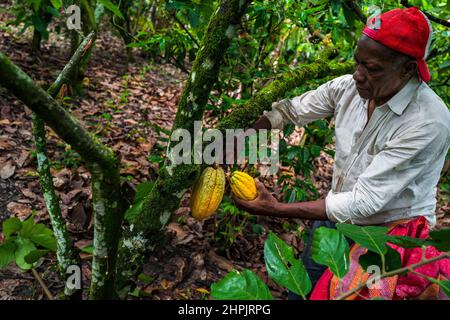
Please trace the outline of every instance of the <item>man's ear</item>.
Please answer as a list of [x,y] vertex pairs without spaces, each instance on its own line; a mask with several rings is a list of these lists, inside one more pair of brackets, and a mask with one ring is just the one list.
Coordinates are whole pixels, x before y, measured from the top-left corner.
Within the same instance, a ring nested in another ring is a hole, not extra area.
[[418,74],[418,64],[416,60],[410,60],[403,64],[402,76],[404,79],[408,79]]

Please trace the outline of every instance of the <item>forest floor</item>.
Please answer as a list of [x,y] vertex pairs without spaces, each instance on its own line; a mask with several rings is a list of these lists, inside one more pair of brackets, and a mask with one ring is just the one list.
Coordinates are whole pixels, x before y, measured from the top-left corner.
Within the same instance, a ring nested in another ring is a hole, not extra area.
[[[154,125],[167,129],[171,127],[186,75],[169,64],[151,62],[148,58],[135,54],[135,62],[127,64],[126,54],[121,41],[115,36],[103,31],[95,46],[92,59],[84,83],[84,97],[64,101],[75,117],[120,155],[122,164],[121,176],[133,186],[155,178],[157,166],[148,159],[158,140],[158,132]],[[190,216],[188,193],[168,227],[166,246],[149,258],[137,283],[138,289],[128,295],[130,299],[207,299],[210,285],[223,277],[230,270],[250,269],[259,275],[268,285],[276,299],[287,299],[287,293],[267,277],[263,256],[264,242],[269,231],[273,231],[294,248],[298,255],[303,249],[302,235],[308,223],[300,220],[290,221],[267,217],[256,217],[227,237],[218,235],[219,222],[217,216],[200,223]],[[0,222],[13,215],[25,220],[34,210],[36,221],[49,225],[49,218],[39,186],[36,170],[31,122],[31,112],[19,101],[0,88]],[[92,244],[93,230],[90,176],[77,154],[51,131],[47,129],[49,156],[52,160],[52,172],[56,189],[61,201],[62,212],[76,248],[83,248]],[[69,58],[68,39],[51,33],[49,41],[45,42],[39,56],[33,55],[30,50],[31,36],[29,32],[19,36],[17,29],[5,26],[4,22],[11,18],[0,10],[0,50],[42,86],[46,86],[52,83]],[[30,271],[25,273],[12,264],[0,272],[0,299],[46,299],[42,289]],[[47,286],[55,297],[61,294],[64,285],[55,270],[56,258],[51,256],[44,259],[38,270]],[[323,155],[315,160],[318,169],[312,178],[322,197],[329,191],[333,159]],[[450,210],[448,201],[439,201],[437,212],[439,220],[438,226],[450,226]],[[82,252],[84,284],[86,288],[90,277],[90,255]]]

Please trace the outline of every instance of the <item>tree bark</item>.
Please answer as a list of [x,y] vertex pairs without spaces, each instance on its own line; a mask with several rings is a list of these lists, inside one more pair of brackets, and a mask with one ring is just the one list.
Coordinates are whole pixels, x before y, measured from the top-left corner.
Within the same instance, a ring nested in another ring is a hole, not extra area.
[[[187,190],[193,183],[199,174],[201,166],[193,164],[177,165],[171,173],[166,167],[160,169],[160,175],[156,181],[152,191],[144,201],[142,210],[126,232],[120,249],[119,262],[119,287],[123,287],[128,281],[130,276],[134,275],[141,265],[146,253],[163,240],[164,230],[172,215],[179,206],[180,199]],[[172,130],[180,128],[188,130],[193,137],[194,131],[194,122],[202,120],[205,107],[211,90],[218,77],[220,67],[225,53],[231,41],[250,0],[222,0],[217,9],[211,18],[200,48],[184,88],[178,107],[176,116]]]
[[59,137],[72,146],[74,150],[78,152],[85,162],[92,175],[95,226],[94,239],[94,250],[92,268],[91,290],[90,297],[94,299],[108,299],[114,296],[114,283],[116,271],[117,247],[121,230],[121,224],[126,207],[126,203],[120,189],[120,178],[118,161],[112,150],[103,144],[94,136],[88,132],[63,108],[46,92],[35,84],[29,76],[7,58],[4,54],[0,52],[0,84],[21,100],[33,111],[39,116],[57,133]]

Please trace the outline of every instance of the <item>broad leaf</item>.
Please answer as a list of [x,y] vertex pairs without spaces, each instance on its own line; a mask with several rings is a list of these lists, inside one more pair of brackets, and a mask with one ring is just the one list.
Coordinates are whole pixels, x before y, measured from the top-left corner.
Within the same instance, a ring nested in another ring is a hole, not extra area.
[[123,16],[119,8],[109,0],[99,0],[99,1],[105,8],[109,10],[117,16],[123,19]]
[[251,271],[246,269],[241,272],[233,271],[229,273],[221,280],[211,286],[211,294],[214,299],[219,300],[272,300],[273,298],[266,284],[255,274]]
[[334,275],[341,279],[347,274],[349,267],[349,245],[342,233],[334,229],[323,227],[316,229],[313,236],[312,247],[312,259],[317,263],[325,265],[330,268]]
[[23,224],[23,228],[18,232],[22,238],[26,238],[31,240],[35,243],[47,249],[54,251],[56,251],[57,247],[57,243],[52,230],[48,228],[43,224],[29,224],[28,218]]
[[[402,266],[401,257],[399,253],[395,250],[388,246],[387,253],[384,255],[385,259],[385,268],[388,272],[393,270],[400,269]],[[367,253],[359,257],[359,263],[366,272],[369,266],[379,266],[382,271],[382,262],[381,257],[379,254],[368,251]]]
[[17,217],[13,217],[6,220],[2,223],[3,232],[6,238],[8,238],[14,233],[18,231],[22,228],[22,222]]
[[265,263],[269,276],[280,285],[286,287],[293,292],[304,297],[309,293],[312,288],[311,282],[304,266],[302,262],[294,256],[294,249],[288,245],[274,234],[270,233],[267,240],[265,241],[264,250]]
[[135,202],[141,201],[142,200],[150,193],[153,188],[154,184],[154,181],[147,181],[137,185],[136,189]]
[[37,249],[36,248],[32,241],[28,239],[24,239],[20,237],[18,237],[16,241],[17,247],[16,251],[15,252],[15,259],[17,266],[18,266],[22,269],[27,270],[31,269],[33,266],[25,261],[25,256],[26,256],[33,251]]
[[443,280],[439,281],[439,285],[442,290],[447,296],[450,300],[450,281],[441,281]]
[[61,8],[62,4],[62,0],[50,0],[50,1],[54,8],[56,8],[58,10]]
[[336,225],[337,229],[357,243],[362,246],[375,253],[381,254],[385,254],[387,251],[386,243],[388,239],[387,233],[389,228],[385,227],[380,227],[372,226],[362,227],[360,226],[342,223]]
[[435,231],[431,231],[429,234],[431,241],[429,240],[427,241],[428,245],[430,245],[434,246],[437,250],[445,252],[450,251],[450,230],[448,227],[447,229],[443,229]]
[[7,265],[15,260],[15,254],[16,246],[15,241],[11,241],[9,240],[4,243],[0,245],[0,269],[1,269],[7,266]]
[[33,264],[38,261],[38,260],[49,252],[51,252],[48,250],[34,250],[27,254],[24,258],[25,262],[29,264]]
[[417,238],[413,238],[406,236],[388,236],[388,242],[399,246],[403,248],[412,248],[421,247],[426,244],[426,240],[424,239]]

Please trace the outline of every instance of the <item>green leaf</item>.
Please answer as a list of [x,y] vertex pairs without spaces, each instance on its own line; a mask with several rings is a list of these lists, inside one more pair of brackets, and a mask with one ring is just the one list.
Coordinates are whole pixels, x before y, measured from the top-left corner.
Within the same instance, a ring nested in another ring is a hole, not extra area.
[[272,300],[273,298],[267,286],[256,274],[249,270],[246,269],[241,272],[233,271],[229,273],[221,280],[211,286],[211,294],[214,299],[219,300]]
[[86,246],[80,249],[82,252],[90,254],[93,254],[93,245],[89,245],[87,246]]
[[136,189],[135,202],[137,202],[143,200],[151,191],[152,190],[154,185],[154,181],[147,181],[137,185]]
[[54,8],[58,10],[62,7],[62,0],[50,0],[51,3]]
[[443,280],[439,281],[439,285],[442,290],[447,296],[450,300],[450,281],[441,281]]
[[32,240],[36,244],[56,252],[57,247],[57,243],[52,230],[48,228],[43,224],[34,224],[34,220],[30,218],[23,222],[23,226],[19,233],[22,238],[26,238]]
[[33,251],[37,249],[36,248],[31,240],[18,237],[16,241],[17,247],[16,251],[15,252],[15,259],[17,266],[18,266],[22,269],[27,270],[31,269],[33,266],[25,261],[25,256],[26,256]]
[[280,285],[285,287],[299,295],[304,297],[309,293],[312,288],[311,282],[304,266],[302,262],[294,256],[294,249],[286,244],[286,243],[271,232],[265,242],[264,249],[265,264],[269,275],[272,279]]
[[22,222],[17,217],[13,217],[4,221],[2,225],[3,231],[4,234],[7,239],[14,233],[18,231],[22,228]]
[[33,264],[38,261],[38,260],[49,252],[51,252],[48,250],[34,250],[27,254],[24,258],[25,262],[29,264]]
[[405,248],[412,248],[421,247],[426,244],[426,240],[424,239],[417,238],[413,238],[406,236],[388,236],[388,242],[399,246]]
[[437,250],[446,252],[450,250],[450,228],[446,228],[448,229],[443,229],[435,231],[432,231],[428,234],[432,241],[428,240],[427,243],[429,245],[430,245],[434,246]]
[[16,247],[15,240],[7,240],[6,242],[0,245],[0,269],[1,269],[7,266],[7,265],[15,260],[15,253]]
[[136,203],[129,207],[130,208],[126,211],[124,216],[125,220],[131,223],[135,218],[142,208],[143,202],[144,201],[140,201]]
[[377,253],[381,255],[386,253],[387,251],[386,243],[388,239],[387,233],[389,228],[385,227],[380,227],[372,226],[362,227],[360,226],[342,223],[336,225],[337,229],[343,233],[346,236],[353,240],[360,245],[375,253]]
[[[388,246],[387,249],[387,253],[383,256],[385,256],[385,270],[389,272],[393,270],[400,269],[402,266],[401,257],[399,253],[394,249]],[[375,265],[380,267],[380,271],[382,268],[382,262],[381,257],[379,254],[368,251],[367,253],[359,257],[359,263],[365,271],[370,266]]]
[[107,9],[114,13],[114,15],[115,15],[123,19],[125,19],[124,18],[119,8],[109,0],[99,0],[100,3]]
[[325,227],[321,227],[316,229],[313,236],[312,247],[312,259],[317,263],[328,266],[334,274],[341,280],[347,273],[349,269],[349,246],[343,234],[337,230]]

